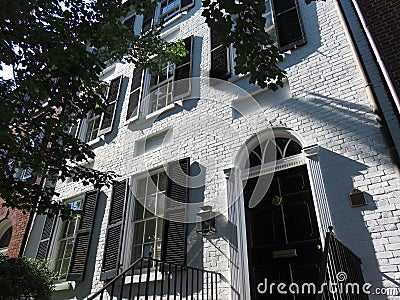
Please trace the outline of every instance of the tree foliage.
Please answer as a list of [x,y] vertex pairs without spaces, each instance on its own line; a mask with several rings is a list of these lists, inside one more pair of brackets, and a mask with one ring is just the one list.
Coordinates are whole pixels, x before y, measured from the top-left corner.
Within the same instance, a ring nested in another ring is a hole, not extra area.
[[[151,14],[153,5],[150,0],[125,2],[118,0],[83,1],[79,0],[17,0],[9,1],[1,0],[0,21],[0,64],[11,65],[13,69],[13,79],[0,79],[0,165],[0,196],[4,199],[7,206],[28,211],[35,210],[42,213],[49,208],[54,212],[61,210],[63,216],[69,216],[68,208],[51,200],[56,194],[54,186],[49,183],[70,178],[75,181],[82,181],[84,185],[91,184],[96,188],[111,183],[115,173],[98,171],[83,167],[81,163],[94,158],[94,153],[89,146],[68,134],[69,128],[94,108],[99,113],[105,106],[102,97],[106,88],[104,83],[99,81],[99,74],[106,66],[106,62],[112,62],[124,59],[146,68],[156,69],[170,60],[174,60],[185,54],[182,43],[167,43],[160,39],[157,31],[139,36],[121,22],[123,17],[133,9],[139,14]],[[41,178],[40,184],[33,184],[28,180],[20,180],[17,175],[19,170],[33,168],[34,174]]]
[[[90,110],[100,112],[106,108],[102,96],[106,88],[98,77],[108,62],[124,60],[155,72],[168,61],[174,61],[185,55],[183,42],[168,43],[160,39],[160,29],[136,36],[131,29],[123,25],[121,16],[125,16],[133,10],[138,14],[153,16],[155,2],[151,0],[138,1],[108,0],[83,1],[79,0],[0,0],[0,63],[13,67],[13,79],[0,78],[0,196],[9,207],[42,213],[49,209],[54,213],[60,211],[63,217],[71,216],[69,209],[61,203],[52,201],[57,194],[53,182],[67,180],[80,181],[85,185],[91,184],[96,188],[112,183],[115,173],[95,170],[85,167],[81,164],[94,158],[94,152],[87,144],[69,135],[68,129],[79,120],[86,117]],[[236,50],[236,74],[250,74],[250,82],[274,90],[283,85],[282,81],[285,75],[278,65],[282,58],[273,40],[265,30],[265,0],[232,0],[203,0],[203,14],[209,26],[216,28],[226,46],[232,44]],[[18,171],[31,168],[40,180],[39,185],[17,177]]]
[[9,258],[1,255],[0,260],[0,280],[1,284],[0,293],[0,299],[9,300],[25,298],[23,299],[41,299],[43,300],[50,299],[54,288],[53,282],[55,275],[47,266],[47,262],[24,257],[20,258]]

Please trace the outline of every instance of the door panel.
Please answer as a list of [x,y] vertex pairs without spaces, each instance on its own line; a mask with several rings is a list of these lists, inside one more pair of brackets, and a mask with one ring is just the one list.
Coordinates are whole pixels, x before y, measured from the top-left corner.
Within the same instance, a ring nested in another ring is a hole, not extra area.
[[[303,295],[281,294],[277,292],[276,285],[282,282],[288,285],[292,283],[298,283],[300,288],[302,283],[317,283],[319,276],[319,267],[321,256],[320,240],[313,200],[306,166],[302,166],[275,173],[271,185],[260,203],[256,207],[249,209],[248,202],[259,178],[263,183],[263,177],[248,180],[244,190],[245,204],[246,228],[248,244],[248,251],[251,289],[252,299],[314,299],[313,295]],[[272,282],[276,284],[270,295],[270,289],[263,294],[257,293],[257,286],[265,281],[267,278],[268,288]]]

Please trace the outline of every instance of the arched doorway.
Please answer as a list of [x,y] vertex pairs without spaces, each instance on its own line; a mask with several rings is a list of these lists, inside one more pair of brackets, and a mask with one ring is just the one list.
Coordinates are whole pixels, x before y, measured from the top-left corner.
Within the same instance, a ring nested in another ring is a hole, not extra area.
[[[290,293],[285,294],[278,291],[277,286],[281,283],[285,284],[287,293],[290,283],[297,283],[301,287],[303,283],[318,283],[319,267],[321,260],[322,250],[317,218],[307,167],[304,161],[301,144],[294,136],[274,134],[276,135],[260,142],[250,147],[246,166],[249,175],[244,185],[243,193],[245,221],[246,225],[247,251],[251,299],[313,299],[313,295],[305,294],[294,295]],[[265,186],[261,200],[255,205],[249,205],[254,191],[259,188]],[[275,172],[262,172],[275,162],[277,167]],[[272,147],[276,151],[266,151]],[[271,153],[275,153],[273,158]]]

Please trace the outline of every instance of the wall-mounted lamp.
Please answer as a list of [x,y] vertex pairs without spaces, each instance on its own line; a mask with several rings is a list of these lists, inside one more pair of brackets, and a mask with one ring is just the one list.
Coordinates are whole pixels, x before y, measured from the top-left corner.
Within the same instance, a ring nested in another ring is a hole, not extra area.
[[364,192],[357,189],[353,189],[353,190],[349,195],[349,197],[352,207],[355,207],[367,205],[367,201]]
[[203,236],[210,235],[216,233],[215,222],[215,212],[212,211],[212,207],[210,206],[203,206],[197,214],[196,228],[196,232],[202,234]]

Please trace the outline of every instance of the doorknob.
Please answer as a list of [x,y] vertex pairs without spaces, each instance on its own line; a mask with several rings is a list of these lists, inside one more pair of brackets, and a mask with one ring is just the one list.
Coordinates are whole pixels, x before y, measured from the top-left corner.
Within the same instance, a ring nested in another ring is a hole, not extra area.
[[276,206],[281,205],[283,201],[283,197],[278,196],[274,196],[272,199],[272,204]]

